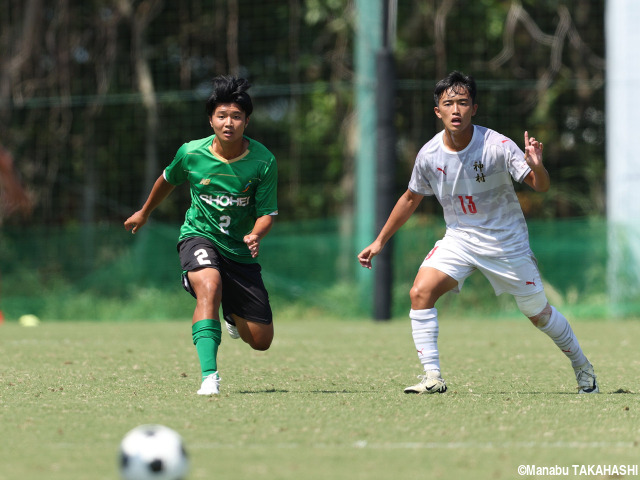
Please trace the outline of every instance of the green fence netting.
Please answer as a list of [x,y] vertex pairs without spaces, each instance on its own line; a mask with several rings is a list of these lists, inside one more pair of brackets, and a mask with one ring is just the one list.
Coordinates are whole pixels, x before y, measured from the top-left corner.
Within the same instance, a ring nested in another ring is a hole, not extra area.
[[[78,320],[178,319],[190,317],[195,300],[181,289],[179,264],[175,245],[179,226],[151,222],[135,237],[124,231],[120,225],[102,225],[62,229],[39,227],[16,230],[4,229],[0,235],[0,270],[1,276],[0,307],[9,321],[25,314],[34,314],[43,319]],[[352,232],[336,219],[277,224],[263,243],[261,259],[264,278],[270,293],[275,313],[294,311],[301,317],[311,311],[348,318],[368,318],[372,312],[373,293],[366,288],[366,275],[375,275],[374,271],[361,271],[355,255],[362,246],[354,245]],[[573,317],[596,318],[614,317],[613,311],[633,315],[640,315],[640,301],[611,307],[607,287],[607,227],[605,219],[576,219],[529,222],[531,244],[539,263],[549,300]],[[429,216],[415,216],[395,236],[393,246],[393,316],[405,316],[409,308],[408,292],[418,267],[427,252],[444,231],[444,225]],[[475,274],[466,282],[461,294],[444,296],[437,305],[461,316],[493,315],[498,316],[519,315],[512,298],[506,294],[496,298],[489,284],[481,274]]]

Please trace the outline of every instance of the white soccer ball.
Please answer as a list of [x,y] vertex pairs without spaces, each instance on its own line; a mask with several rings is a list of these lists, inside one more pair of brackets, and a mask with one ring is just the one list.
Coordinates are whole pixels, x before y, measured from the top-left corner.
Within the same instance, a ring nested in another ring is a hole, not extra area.
[[188,470],[188,459],[181,436],[173,430],[165,426],[159,425],[141,425],[127,433],[120,444],[120,472],[123,480],[180,480],[185,478]]

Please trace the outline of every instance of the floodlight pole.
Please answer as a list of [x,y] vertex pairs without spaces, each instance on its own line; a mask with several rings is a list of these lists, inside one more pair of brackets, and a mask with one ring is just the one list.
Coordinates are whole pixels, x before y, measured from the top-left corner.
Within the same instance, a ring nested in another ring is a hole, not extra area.
[[[397,0],[383,0],[382,31],[382,45],[376,55],[376,141],[377,145],[376,206],[376,233],[382,229],[396,201],[395,183],[396,155],[395,107],[396,91],[396,74],[393,50],[395,35]],[[393,279],[393,241],[391,239],[375,260],[374,301],[374,320],[387,320],[391,319]]]

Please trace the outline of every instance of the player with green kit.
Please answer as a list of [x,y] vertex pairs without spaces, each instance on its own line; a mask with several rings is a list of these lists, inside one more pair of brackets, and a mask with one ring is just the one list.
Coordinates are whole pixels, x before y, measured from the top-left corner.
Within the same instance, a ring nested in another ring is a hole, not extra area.
[[241,338],[255,350],[267,350],[271,344],[274,333],[270,303],[257,260],[261,240],[270,230],[277,211],[277,166],[274,156],[260,143],[243,135],[254,107],[247,91],[250,86],[246,79],[224,76],[215,77],[213,92],[207,101],[207,115],[215,135],[186,143],[179,149],[174,159],[155,183],[143,207],[125,221],[125,228],[135,234],[146,222],[150,214],[171,192],[176,186],[186,182],[190,184],[191,203],[180,231],[178,246],[184,288],[197,299],[192,321],[192,336],[201,365],[202,384],[197,393],[201,395],[219,394],[219,380],[217,354],[221,339],[220,305],[227,330],[232,338]]

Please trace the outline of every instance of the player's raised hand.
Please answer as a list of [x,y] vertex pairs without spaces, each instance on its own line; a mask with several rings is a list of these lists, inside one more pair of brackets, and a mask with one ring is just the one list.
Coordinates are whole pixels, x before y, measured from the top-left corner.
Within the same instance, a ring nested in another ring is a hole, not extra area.
[[535,139],[534,137],[529,138],[528,132],[526,131],[524,132],[525,154],[525,159],[532,168],[536,166],[541,166],[542,164],[543,144]]
[[530,138],[527,131],[524,132],[525,150],[525,160],[530,168],[531,170],[524,180],[524,181],[536,191],[541,192],[545,192],[549,190],[550,182],[550,177],[542,162],[543,144],[532,137]]

